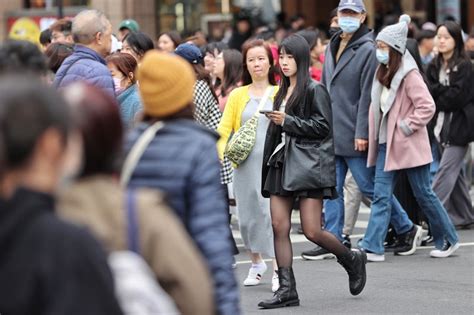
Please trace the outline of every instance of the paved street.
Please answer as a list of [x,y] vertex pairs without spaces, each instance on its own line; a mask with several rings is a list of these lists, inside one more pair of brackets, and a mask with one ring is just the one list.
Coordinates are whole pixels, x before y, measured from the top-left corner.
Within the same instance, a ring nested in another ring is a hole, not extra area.
[[[310,249],[314,246],[301,235],[295,234],[298,221],[298,212],[294,212],[292,221],[295,227],[292,236],[294,252],[294,269],[301,306],[274,310],[258,310],[257,304],[260,300],[272,297],[270,262],[266,262],[269,268],[263,278],[262,284],[255,287],[241,287],[242,305],[243,314],[412,314],[472,314],[474,310],[474,230],[459,231],[462,245],[453,257],[445,259],[434,259],[429,257],[430,248],[420,248],[413,256],[403,257],[387,254],[385,263],[369,263],[367,267],[368,277],[366,288],[360,296],[354,297],[349,293],[347,275],[335,259],[320,261],[302,261],[300,255],[301,251]],[[369,209],[362,207],[352,241],[353,246],[362,235],[367,225]],[[238,264],[236,272],[240,284],[246,276],[250,263],[241,245],[241,254],[237,258]],[[234,234],[240,244],[239,234],[234,223]]]

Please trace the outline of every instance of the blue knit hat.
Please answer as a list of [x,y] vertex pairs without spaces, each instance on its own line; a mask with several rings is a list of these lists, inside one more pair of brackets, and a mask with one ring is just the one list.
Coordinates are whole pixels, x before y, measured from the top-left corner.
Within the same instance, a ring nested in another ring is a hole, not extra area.
[[407,14],[400,16],[399,23],[385,27],[377,36],[376,41],[382,41],[391,47],[399,52],[404,55],[406,48],[407,37],[408,31],[408,26],[411,21],[411,19]]

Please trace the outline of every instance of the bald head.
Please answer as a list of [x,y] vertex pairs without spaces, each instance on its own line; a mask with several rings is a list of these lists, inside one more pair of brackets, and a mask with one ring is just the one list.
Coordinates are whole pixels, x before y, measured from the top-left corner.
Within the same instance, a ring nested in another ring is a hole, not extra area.
[[72,32],[75,44],[76,43],[87,45],[91,43],[94,39],[97,33],[105,33],[110,25],[110,23],[106,17],[105,14],[100,11],[96,10],[86,10],[79,13],[74,19],[72,25]]

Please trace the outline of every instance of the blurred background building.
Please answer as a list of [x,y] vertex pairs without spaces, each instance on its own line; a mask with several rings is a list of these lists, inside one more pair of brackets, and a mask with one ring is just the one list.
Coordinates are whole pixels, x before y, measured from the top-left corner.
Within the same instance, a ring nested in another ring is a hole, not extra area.
[[[59,15],[72,17],[78,12],[86,8],[93,8],[105,11],[112,23],[115,31],[120,21],[126,18],[132,18],[138,21],[143,31],[155,38],[162,31],[175,29],[181,32],[188,32],[200,29],[207,33],[230,26],[234,13],[244,9],[250,14],[253,22],[257,21],[275,26],[287,21],[293,16],[297,14],[303,15],[307,26],[327,27],[329,12],[337,6],[339,0],[0,0],[0,40],[4,39],[10,35],[14,37],[29,36],[33,37],[56,20]],[[368,12],[368,23],[370,27],[378,29],[388,21],[392,21],[394,16],[399,16],[402,12],[410,14],[414,20],[421,24],[427,21],[437,23],[443,21],[446,16],[451,16],[461,23],[465,31],[469,32],[474,25],[474,0],[365,0]]]

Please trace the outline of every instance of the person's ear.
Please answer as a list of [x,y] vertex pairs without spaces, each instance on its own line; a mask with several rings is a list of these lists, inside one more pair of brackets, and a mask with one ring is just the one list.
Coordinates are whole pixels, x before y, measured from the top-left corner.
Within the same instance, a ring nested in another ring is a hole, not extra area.
[[102,42],[103,33],[101,32],[97,32],[95,36],[95,41],[96,39],[97,43],[101,44]]
[[134,73],[133,72],[129,72],[128,77],[128,78],[132,83],[134,79]]
[[361,18],[361,23],[362,25],[365,21],[367,17],[367,13],[363,12],[365,13],[362,13]]
[[65,150],[65,141],[60,133],[57,129],[53,128],[48,128],[40,137],[36,143],[35,152],[39,156],[46,158],[53,163],[57,163],[63,155]]

